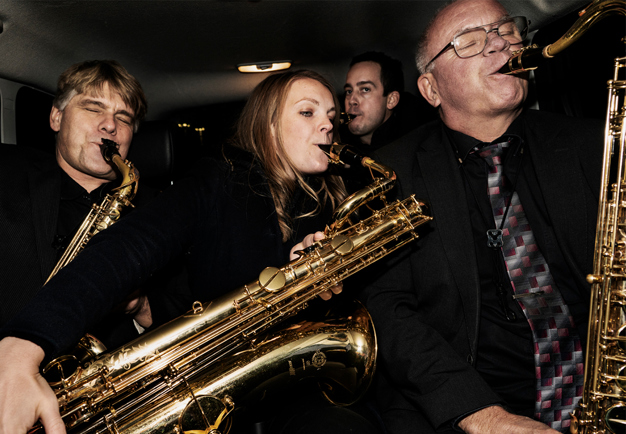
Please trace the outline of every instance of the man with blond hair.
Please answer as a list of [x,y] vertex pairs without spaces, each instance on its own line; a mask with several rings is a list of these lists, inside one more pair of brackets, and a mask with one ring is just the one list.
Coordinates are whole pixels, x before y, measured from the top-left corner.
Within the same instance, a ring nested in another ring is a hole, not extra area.
[[[30,148],[28,144],[2,145],[2,157],[0,161],[0,183],[4,186],[0,192],[0,237],[3,241],[1,256],[3,265],[0,269],[0,282],[3,302],[0,306],[0,326],[6,323],[36,295],[94,203],[100,204],[116,184],[117,173],[112,165],[103,159],[99,146],[104,138],[119,144],[118,150],[122,158],[126,158],[133,135],[146,112],[147,106],[143,91],[138,81],[117,62],[105,60],[83,62],[72,66],[60,75],[49,118],[50,127],[57,134],[54,155]],[[136,200],[146,195],[144,190]]]

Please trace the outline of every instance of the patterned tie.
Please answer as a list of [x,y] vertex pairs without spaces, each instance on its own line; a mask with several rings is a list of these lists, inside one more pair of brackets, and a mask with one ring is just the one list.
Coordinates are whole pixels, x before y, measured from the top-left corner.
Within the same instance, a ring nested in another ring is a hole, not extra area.
[[535,409],[535,418],[558,430],[569,433],[570,415],[582,395],[584,374],[583,369],[583,357],[581,343],[568,308],[554,282],[545,259],[538,247],[516,191],[511,192],[514,188],[502,173],[501,163],[503,152],[510,144],[506,142],[488,145],[480,150],[479,154],[489,164],[488,192],[492,205],[496,227],[500,229],[503,218],[506,217],[502,230],[502,251],[516,299],[524,312],[533,334],[535,354],[535,370],[537,382],[537,395]]

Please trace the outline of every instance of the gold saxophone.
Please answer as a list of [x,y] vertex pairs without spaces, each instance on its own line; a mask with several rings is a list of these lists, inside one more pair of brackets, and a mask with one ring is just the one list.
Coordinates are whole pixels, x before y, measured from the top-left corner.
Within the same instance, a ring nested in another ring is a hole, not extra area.
[[94,204],[87,216],[74,236],[45,283],[49,281],[63,267],[73,260],[95,234],[107,228],[118,220],[124,207],[132,206],[131,202],[135,195],[138,187],[139,173],[128,160],[123,160],[117,151],[118,146],[115,142],[103,138],[100,147],[103,158],[108,162],[113,162],[122,175],[122,181],[119,187],[112,190],[103,200],[99,206]]
[[[608,82],[609,93],[600,199],[596,235],[593,273],[586,277],[592,285],[583,395],[578,407],[573,414],[571,433],[624,433],[626,429],[626,172],[626,104],[626,79],[622,78],[626,69],[626,57],[615,59],[614,78]],[[617,157],[616,166],[612,166],[612,157]]]
[[[590,313],[586,351],[583,395],[572,416],[570,432],[574,434],[626,433],[626,173],[626,107],[625,102],[626,80],[622,78],[626,69],[626,57],[615,59],[614,78],[608,82],[609,91],[600,197],[596,234],[593,273],[586,277],[591,286]],[[626,0],[596,0],[580,13],[580,17],[562,38],[550,45],[540,48],[534,45],[515,52],[500,72],[513,74],[535,69],[544,58],[551,58],[574,42],[593,25],[605,17],[614,14],[626,15]]]
[[591,4],[578,14],[580,17],[568,31],[559,39],[555,42],[544,47],[540,47],[535,44],[525,47],[513,53],[508,62],[498,72],[508,74],[516,74],[536,69],[545,59],[550,59],[568,47],[577,40],[591,27],[605,17],[615,14],[626,14],[626,2],[623,0],[594,0]]
[[[279,385],[298,383],[308,377],[317,379],[324,394],[331,402],[347,404],[357,399],[369,385],[375,366],[377,345],[371,318],[363,306],[358,305],[318,320],[300,320],[295,314],[303,310],[320,294],[362,269],[417,238],[416,227],[431,220],[425,213],[425,205],[413,197],[387,204],[369,217],[354,224],[349,221],[353,209],[377,197],[384,199],[384,193],[393,187],[395,176],[392,170],[369,159],[352,156],[356,161],[382,174],[384,178],[376,177],[371,186],[355,193],[339,206],[325,232],[326,238],[299,253],[300,257],[280,268],[268,267],[260,273],[259,279],[206,303],[196,302],[189,312],[117,349],[90,359],[90,353],[65,355],[46,366],[46,377],[56,392],[62,417],[70,433],[228,433],[232,410],[267,402]],[[340,165],[342,156],[350,154],[343,144],[326,145],[329,158]],[[273,327],[289,318],[295,321],[278,331]],[[41,431],[40,425],[30,432]]]

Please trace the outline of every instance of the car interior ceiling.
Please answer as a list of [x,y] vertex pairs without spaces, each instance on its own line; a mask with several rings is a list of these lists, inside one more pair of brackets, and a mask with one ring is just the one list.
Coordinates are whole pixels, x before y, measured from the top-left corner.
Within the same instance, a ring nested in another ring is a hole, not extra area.
[[[529,104],[540,109],[564,113],[568,115],[604,119],[606,112],[606,81],[612,77],[613,57],[624,56],[624,45],[620,40],[624,34],[624,20],[622,16],[607,17],[601,25],[596,25],[578,41],[534,72],[532,82]],[[156,119],[149,118],[150,129],[153,135],[157,125],[166,126],[170,134],[175,133],[178,151],[177,162],[194,160],[196,154],[208,148],[221,144],[230,136],[235,121],[245,101],[245,97],[226,101],[188,107],[161,113]],[[25,86],[18,92],[15,109],[17,145],[27,144],[52,152],[54,140],[53,132],[49,128],[48,119],[52,98],[50,89],[39,90],[35,87]],[[572,11],[545,25],[532,34],[533,42],[541,46],[549,44],[561,37],[577,18],[577,9]],[[413,65],[403,62],[407,81],[406,90],[418,95],[415,83],[416,73]],[[333,77],[339,93],[342,86],[342,77]],[[170,173],[166,177],[173,178],[179,175]],[[347,71],[348,57],[344,64]]]

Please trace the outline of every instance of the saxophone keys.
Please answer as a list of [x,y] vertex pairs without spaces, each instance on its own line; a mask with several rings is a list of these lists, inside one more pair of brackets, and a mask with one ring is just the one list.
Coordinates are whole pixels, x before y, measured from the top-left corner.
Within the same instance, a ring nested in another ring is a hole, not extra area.
[[258,282],[261,287],[267,291],[271,292],[275,292],[281,289],[285,286],[286,282],[286,277],[283,271],[278,268],[274,267],[267,267],[260,273]]
[[344,235],[336,235],[332,240],[330,244],[331,248],[338,254],[342,256],[350,253],[354,249],[354,245],[351,239]]
[[598,283],[602,283],[604,279],[602,275],[588,274],[586,278],[586,281],[591,284]]

